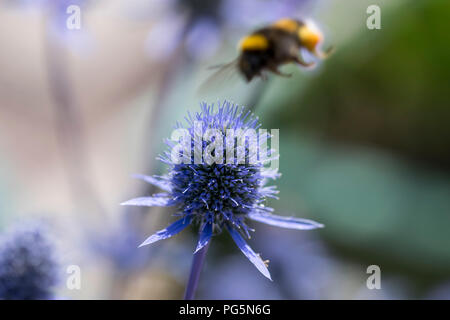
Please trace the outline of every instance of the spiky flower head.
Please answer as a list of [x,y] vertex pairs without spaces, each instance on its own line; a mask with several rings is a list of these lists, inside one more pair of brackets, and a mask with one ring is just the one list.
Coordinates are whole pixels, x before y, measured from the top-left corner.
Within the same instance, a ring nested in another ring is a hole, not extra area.
[[[177,145],[172,141],[166,141],[171,149],[159,158],[171,168],[166,176],[149,176],[137,175],[137,177],[166,191],[152,196],[133,199],[121,204],[126,205],[149,206],[177,206],[179,219],[165,229],[158,231],[143,242],[142,246],[173,236],[191,224],[199,227],[200,235],[196,252],[208,244],[214,234],[219,234],[223,229],[227,230],[240,249],[255,266],[270,280],[270,275],[266,265],[258,254],[249,247],[242,236],[250,237],[250,231],[255,231],[246,224],[249,219],[280,227],[303,230],[314,229],[323,226],[313,221],[297,218],[277,216],[270,213],[274,210],[264,205],[267,198],[276,198],[277,191],[274,186],[267,186],[268,182],[279,177],[277,170],[267,168],[266,163],[274,159],[261,151],[263,145],[267,143],[269,136],[265,130],[255,139],[245,142],[249,132],[255,133],[260,127],[258,119],[238,106],[225,101],[215,112],[213,105],[201,104],[201,111],[194,115],[188,114],[185,127],[177,122],[176,129],[185,131],[188,138],[183,137],[184,147],[175,153]],[[182,163],[174,155],[182,155]],[[253,147],[256,141],[258,148]]]
[[51,291],[53,286],[57,283],[57,265],[54,253],[54,248],[47,235],[46,228],[40,224],[27,224],[3,235],[0,241],[0,299],[11,300],[28,300],[49,299],[53,298]]

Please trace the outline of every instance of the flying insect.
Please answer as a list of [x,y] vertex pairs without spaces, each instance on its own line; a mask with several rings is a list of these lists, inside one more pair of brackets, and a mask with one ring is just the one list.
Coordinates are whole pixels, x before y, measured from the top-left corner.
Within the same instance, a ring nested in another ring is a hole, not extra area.
[[304,61],[300,53],[301,49],[305,49],[318,58],[323,59],[329,56],[333,49],[331,48],[324,52],[318,51],[318,45],[323,39],[321,32],[312,24],[295,19],[285,18],[279,20],[272,24],[256,30],[241,40],[238,47],[239,51],[239,56],[233,61],[227,64],[216,66],[219,70],[217,71],[216,75],[230,69],[237,69],[244,77],[247,82],[250,82],[253,78],[258,77],[265,79],[265,70],[281,76],[289,77],[291,74],[282,73],[279,69],[281,65],[289,63],[295,63],[304,67],[309,67],[315,65],[314,61],[309,63]]

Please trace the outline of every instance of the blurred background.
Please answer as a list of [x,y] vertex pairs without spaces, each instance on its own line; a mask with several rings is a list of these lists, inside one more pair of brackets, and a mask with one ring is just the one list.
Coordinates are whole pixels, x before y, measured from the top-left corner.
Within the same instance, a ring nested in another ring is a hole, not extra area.
[[[196,297],[210,299],[450,299],[450,93],[450,36],[448,29],[450,2],[443,0],[398,1],[378,0],[203,0],[1,0],[0,7],[0,228],[2,232],[31,219],[41,219],[51,227],[60,257],[61,282],[55,289],[56,296],[69,299],[181,299],[196,243],[195,230],[145,248],[136,248],[148,235],[166,226],[173,217],[162,209],[122,208],[119,203],[132,197],[148,195],[156,191],[129,176],[134,173],[161,174],[166,168],[154,159],[165,148],[162,139],[169,135],[176,121],[181,121],[187,110],[197,111],[202,100],[210,103],[225,99],[253,108],[265,128],[280,128],[280,200],[269,202],[278,214],[311,218],[327,226],[319,231],[290,231],[260,226],[248,244],[269,259],[273,282],[264,279],[226,236],[216,237],[212,243]],[[200,93],[198,89],[209,75],[208,66],[229,62],[237,56],[236,46],[240,38],[256,28],[282,17],[311,18],[324,33],[324,48],[334,44],[335,54],[308,71],[289,64],[281,70],[294,73],[290,79],[271,75],[267,81],[257,80],[247,84],[236,76]],[[66,285],[66,267],[75,264],[81,269],[81,290],[70,290]],[[366,25],[368,6],[375,4],[381,8],[381,29],[369,30]],[[381,290],[369,290],[366,285],[370,264],[381,268]],[[80,28],[67,29],[68,6],[80,8]]]

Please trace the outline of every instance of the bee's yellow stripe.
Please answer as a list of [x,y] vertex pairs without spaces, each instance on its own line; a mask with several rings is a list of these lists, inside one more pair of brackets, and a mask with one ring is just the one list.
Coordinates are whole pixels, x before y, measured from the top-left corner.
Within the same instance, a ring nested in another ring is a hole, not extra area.
[[275,28],[283,30],[287,32],[296,32],[299,27],[299,25],[297,21],[288,18],[284,18],[277,21],[273,24],[271,25]]
[[258,34],[253,34],[242,39],[238,47],[242,50],[264,50],[268,48],[269,47],[269,43],[267,39],[264,35]]

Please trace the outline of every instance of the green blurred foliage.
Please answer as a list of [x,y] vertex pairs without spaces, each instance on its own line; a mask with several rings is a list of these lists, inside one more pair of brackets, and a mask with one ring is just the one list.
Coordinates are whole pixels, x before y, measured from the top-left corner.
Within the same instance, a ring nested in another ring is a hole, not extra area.
[[430,281],[450,275],[450,235],[448,231],[450,224],[450,175],[408,165],[404,161],[381,152],[367,148],[334,145],[332,146],[305,134],[300,137],[286,133],[281,140],[281,170],[284,174],[279,182],[280,202],[272,202],[279,212],[283,209],[301,216],[308,216],[321,222],[326,226],[321,232],[331,243],[351,258],[356,258],[368,264],[378,264],[386,271],[390,270],[413,275]]

